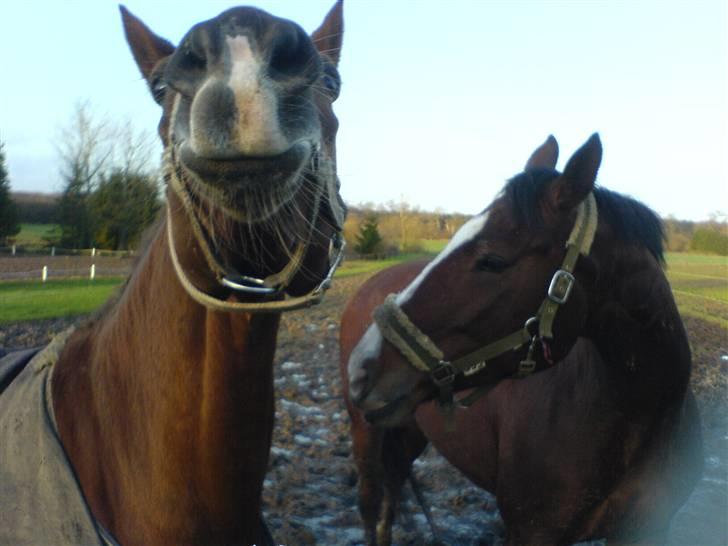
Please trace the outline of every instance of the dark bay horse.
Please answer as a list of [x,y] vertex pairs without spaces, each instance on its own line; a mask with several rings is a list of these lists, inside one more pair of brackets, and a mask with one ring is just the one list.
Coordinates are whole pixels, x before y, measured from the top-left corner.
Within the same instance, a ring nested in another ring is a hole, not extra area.
[[177,47],[153,33],[122,6],[121,11],[126,36],[136,62],[162,112],[159,133],[164,145],[168,211],[116,301],[71,335],[54,366],[51,391],[58,433],[93,517],[122,545],[271,544],[261,516],[261,491],[267,464],[274,418],[273,361],[280,312],[317,302],[331,277],[344,210],[338,194],[335,141],[338,124],[331,107],[341,87],[337,67],[343,35],[342,1],[337,2],[311,37],[296,24],[250,7],[233,8],[192,28]]
[[[562,174],[555,170],[559,148],[552,136],[530,157],[524,172],[510,180],[495,201],[466,224],[433,262],[402,264],[368,279],[345,309],[341,326],[341,370],[352,427],[354,458],[359,471],[360,508],[368,544],[389,545],[397,501],[412,464],[429,441],[476,485],[494,493],[506,528],[506,544],[557,545],[607,537],[609,544],[664,544],[670,519],[692,491],[703,468],[699,417],[689,385],[691,358],[687,337],[663,270],[663,231],[658,217],[643,204],[594,185],[603,150],[596,134],[569,159]],[[467,398],[469,407],[446,410],[452,393]]]

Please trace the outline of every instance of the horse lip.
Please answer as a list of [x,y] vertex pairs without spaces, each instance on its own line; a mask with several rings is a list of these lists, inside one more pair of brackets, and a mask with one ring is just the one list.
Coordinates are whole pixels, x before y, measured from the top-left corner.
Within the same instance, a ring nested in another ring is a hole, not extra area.
[[407,401],[407,395],[403,395],[375,409],[365,411],[364,415],[367,421],[371,424],[377,424],[390,417]]
[[183,167],[196,175],[206,182],[247,185],[251,183],[267,183],[274,182],[278,179],[285,180],[300,169],[310,157],[312,146],[309,141],[299,141],[280,154],[268,156],[238,156],[227,158],[211,158],[197,155],[186,142],[179,147],[179,158]]

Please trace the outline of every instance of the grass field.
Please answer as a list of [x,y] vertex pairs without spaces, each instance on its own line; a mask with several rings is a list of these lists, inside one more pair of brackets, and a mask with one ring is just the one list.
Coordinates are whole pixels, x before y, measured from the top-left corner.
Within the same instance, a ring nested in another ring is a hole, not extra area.
[[17,245],[38,246],[42,246],[46,244],[44,237],[52,235],[59,227],[57,224],[21,224],[21,230],[15,238]]
[[[92,282],[85,280],[55,280],[42,284],[36,281],[28,282],[10,282],[0,283],[0,323],[5,323],[82,314],[90,312],[102,304],[123,280],[119,278],[107,279],[98,279]],[[697,317],[719,325],[728,331],[728,257],[687,254],[667,254],[667,272],[681,313]],[[399,263],[426,256],[422,254],[407,254],[384,260],[347,260],[337,272],[337,278],[373,273]],[[434,241],[427,249],[433,254],[444,246],[442,241]]]
[[682,314],[694,316],[720,325],[728,330],[728,257],[703,255],[668,253],[667,258],[668,267],[667,272],[677,302]]
[[11,282],[0,283],[0,323],[4,323],[78,315],[88,313],[98,308],[114,291],[123,282],[119,277],[110,279],[82,280],[55,280],[42,283],[35,281]]

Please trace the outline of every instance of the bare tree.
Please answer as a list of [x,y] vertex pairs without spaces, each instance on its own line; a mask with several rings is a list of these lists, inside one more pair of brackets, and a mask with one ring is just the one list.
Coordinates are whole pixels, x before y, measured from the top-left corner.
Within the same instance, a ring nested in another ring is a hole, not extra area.
[[115,126],[113,133],[115,142],[112,160],[117,170],[130,176],[143,175],[148,176],[157,171],[156,161],[152,159],[152,152],[157,149],[155,136],[146,130],[137,130],[129,119]]
[[102,171],[112,157],[112,141],[110,137],[110,122],[105,119],[97,121],[92,114],[90,104],[86,101],[77,104],[69,124],[61,129],[57,148],[61,162],[61,174],[64,186],[63,193],[59,203],[59,223],[61,227],[61,245],[79,248],[89,248],[93,242],[93,231],[92,220],[88,205],[88,199],[94,188]]
[[[158,209],[159,171],[151,159],[155,146],[153,138],[148,132],[136,130],[130,121],[116,123],[106,116],[100,117],[94,114],[88,101],[78,103],[70,121],[61,131],[58,148],[64,189],[59,205],[59,223],[61,227],[61,244],[77,248],[87,248],[98,243],[125,248],[136,240],[140,227],[137,220],[144,218],[142,228],[148,224],[148,216]],[[97,191],[104,194],[93,198]],[[113,194],[113,204],[108,200]],[[108,213],[113,208],[114,214]]]

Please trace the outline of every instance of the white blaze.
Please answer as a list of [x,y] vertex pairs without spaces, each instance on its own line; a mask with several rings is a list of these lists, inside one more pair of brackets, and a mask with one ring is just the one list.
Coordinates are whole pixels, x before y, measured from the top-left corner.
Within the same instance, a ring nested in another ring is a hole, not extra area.
[[[445,248],[397,297],[397,303],[401,305],[410,298],[434,267],[445,259],[457,249],[475,238],[485,225],[488,216],[487,211],[473,218],[461,227]],[[383,338],[377,324],[373,323],[369,327],[352,352],[348,365],[350,379],[356,373],[359,365],[368,358],[377,358],[382,348]]]
[[398,305],[402,305],[413,296],[417,289],[427,277],[436,265],[440,263],[444,260],[460,247],[474,239],[482,230],[488,218],[488,213],[485,212],[474,217],[461,227],[437,257],[425,267],[415,279],[401,292],[397,296],[396,301]]
[[349,378],[354,377],[360,364],[369,358],[376,358],[380,353],[383,339],[380,332],[379,327],[375,324],[371,324],[355,347],[350,356],[348,367]]
[[244,36],[226,37],[230,54],[231,70],[228,85],[234,93],[238,114],[238,123],[236,139],[239,148],[245,153],[271,155],[283,152],[287,149],[287,142],[280,129],[277,104],[277,97],[270,83],[265,76],[263,66],[251,48],[248,38]]

